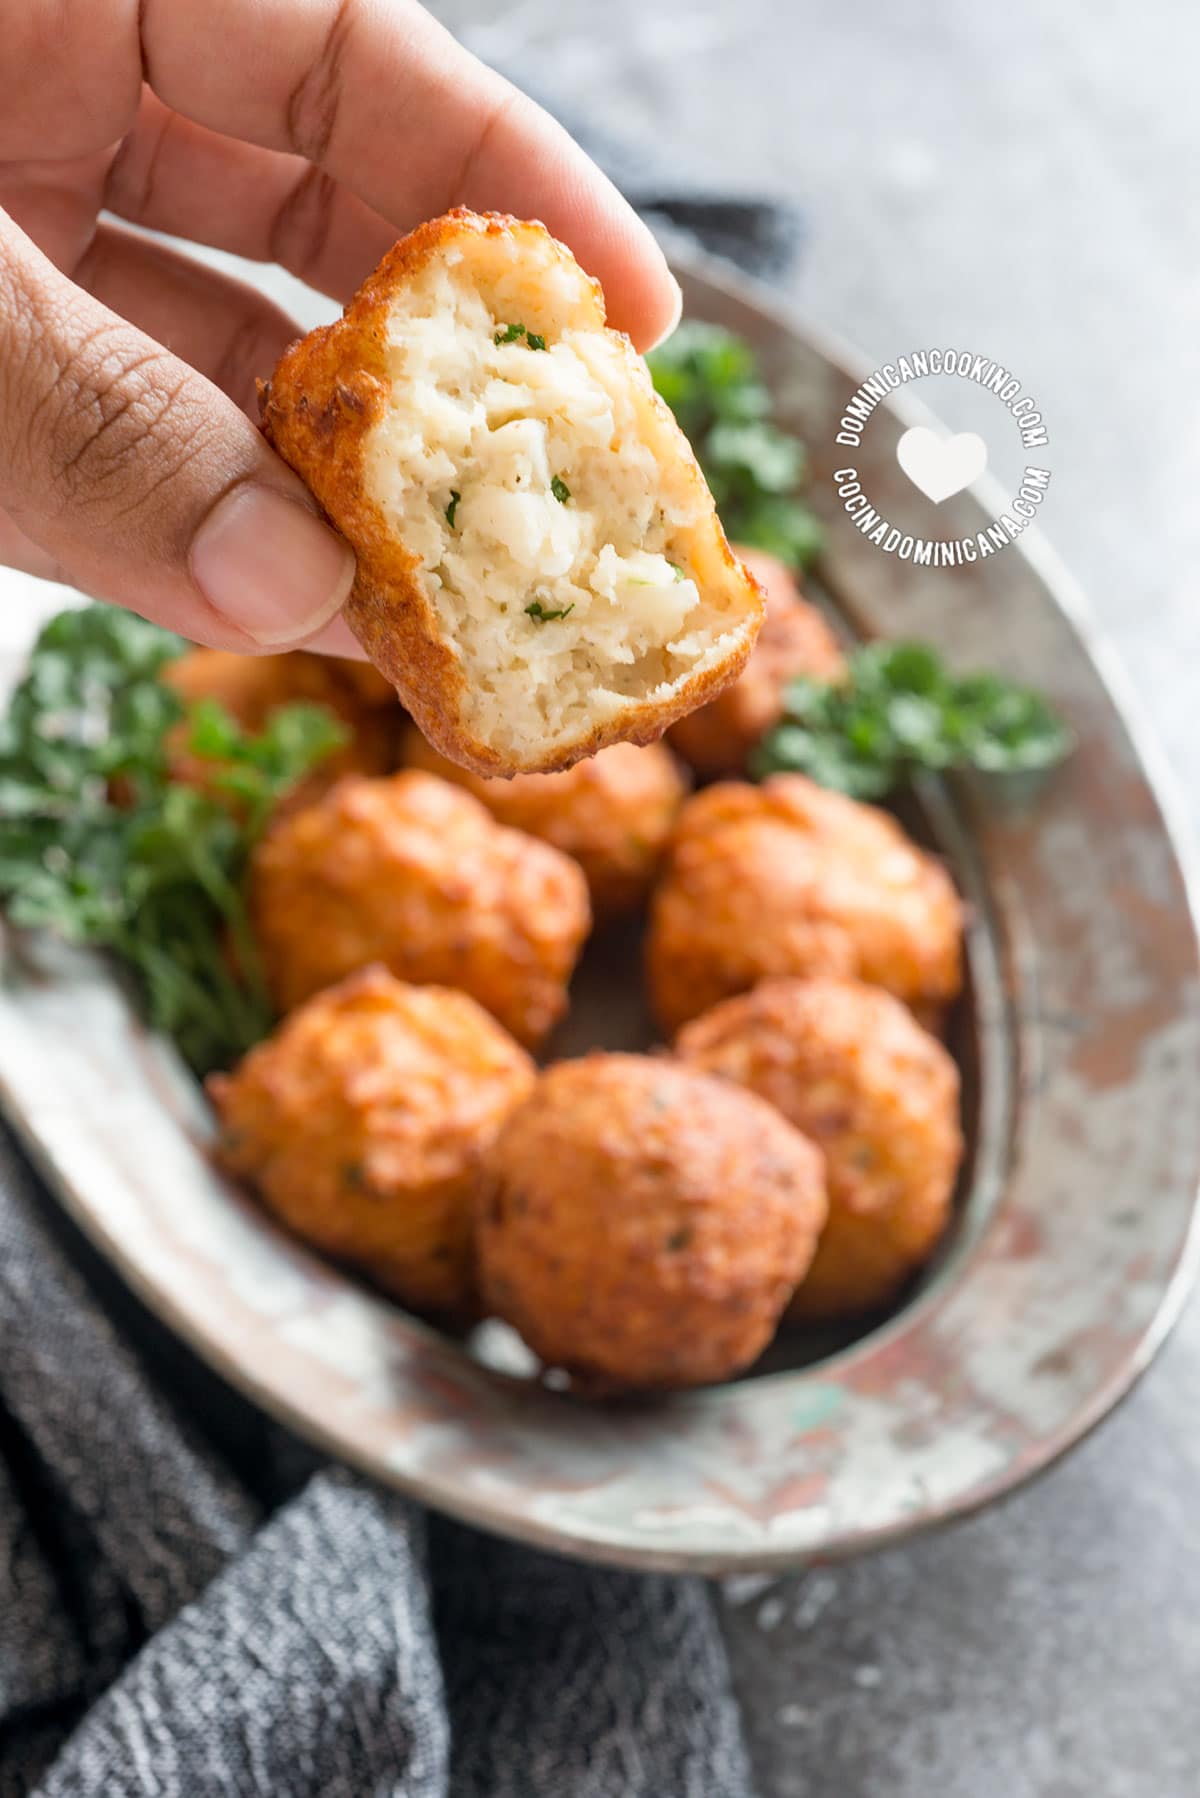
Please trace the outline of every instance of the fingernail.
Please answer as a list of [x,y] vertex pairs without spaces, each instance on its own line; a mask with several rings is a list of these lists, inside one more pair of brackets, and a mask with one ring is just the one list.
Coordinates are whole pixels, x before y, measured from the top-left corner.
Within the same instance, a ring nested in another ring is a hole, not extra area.
[[683,313],[684,301],[682,290],[677,280],[671,274],[670,278],[673,291],[673,311],[667,324],[651,348],[655,348],[671,336],[679,324]]
[[269,487],[244,482],[222,497],[201,525],[192,543],[190,562],[193,579],[214,609],[261,645],[280,645],[305,640],[335,616],[349,595],[355,572],[354,556],[345,543],[313,513]]

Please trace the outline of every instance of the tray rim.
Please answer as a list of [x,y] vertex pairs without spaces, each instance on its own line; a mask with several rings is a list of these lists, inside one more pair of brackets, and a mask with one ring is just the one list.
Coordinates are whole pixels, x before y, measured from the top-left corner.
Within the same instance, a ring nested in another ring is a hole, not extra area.
[[[528,1513],[497,1510],[470,1491],[452,1492],[423,1470],[384,1469],[370,1452],[356,1453],[334,1429],[275,1390],[238,1355],[204,1335],[111,1234],[37,1131],[36,1114],[20,1104],[0,1069],[5,1116],[70,1217],[141,1301],[223,1378],[262,1409],[323,1450],[418,1500],[476,1526],[573,1558],[628,1568],[717,1574],[784,1571],[816,1559],[832,1561],[928,1533],[943,1524],[973,1515],[1049,1470],[1098,1426],[1136,1385],[1169,1336],[1200,1273],[1200,1187],[1193,1194],[1187,1230],[1149,1321],[1113,1375],[1021,1464],[1009,1463],[959,1497],[932,1502],[920,1515],[904,1515],[876,1528],[861,1528],[823,1540],[819,1551],[798,1551],[795,1546],[732,1543],[727,1553],[664,1547],[648,1539],[633,1543],[572,1532]],[[1128,677],[1072,574],[1035,526],[1009,551],[1026,561],[1067,623],[1116,711],[1161,816],[1163,832],[1183,888],[1195,963],[1200,970],[1200,856],[1179,785]],[[774,291],[719,260],[692,250],[671,256],[679,268],[753,308],[788,335],[800,339],[848,378],[861,378],[873,365],[832,333],[810,325]],[[890,1330],[888,1324],[813,1367],[762,1377],[770,1381],[825,1373]],[[891,397],[887,407],[904,422],[928,422],[936,416],[910,394]],[[682,1395],[672,1404],[709,1407],[736,1403],[737,1386]],[[1005,495],[998,482],[986,475],[968,491],[997,510]],[[360,1293],[364,1303],[385,1308],[382,1300]],[[917,1297],[913,1309],[921,1307],[932,1294]]]

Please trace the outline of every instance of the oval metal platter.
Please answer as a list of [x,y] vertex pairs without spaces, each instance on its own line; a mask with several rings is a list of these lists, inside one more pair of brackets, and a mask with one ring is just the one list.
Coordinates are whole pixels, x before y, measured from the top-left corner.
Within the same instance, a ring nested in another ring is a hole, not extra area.
[[[865,371],[721,267],[682,261],[689,312],[741,331],[758,349],[782,418],[811,448],[814,502],[829,526],[820,583],[850,633],[933,638],[957,667],[989,666],[1041,686],[1070,719],[1080,746],[1071,761],[1034,791],[969,783],[920,795],[920,828],[947,859],[970,905],[970,990],[954,1043],[964,1067],[970,1153],[953,1234],[926,1280],[895,1315],[855,1342],[779,1344],[763,1366],[735,1384],[653,1404],[589,1407],[535,1381],[505,1345],[475,1351],[428,1328],[304,1250],[210,1168],[205,1101],[168,1046],[145,1033],[104,965],[44,943],[7,942],[0,998],[0,1091],[9,1116],[70,1213],[152,1309],[234,1384],[295,1430],[376,1478],[480,1526],[570,1554],[623,1565],[713,1572],[780,1568],[865,1550],[981,1507],[1045,1468],[1112,1408],[1153,1356],[1179,1309],[1197,1256],[1196,1199],[1200,1173],[1200,972],[1184,842],[1117,677],[1070,581],[1033,533],[971,568],[914,568],[878,551],[834,507],[828,453],[845,403]],[[581,999],[557,1053],[639,1040],[641,1030],[634,944],[617,944]],[[903,492],[894,443],[918,411],[878,412],[854,458],[877,507]],[[5,674],[14,680],[36,625],[65,595],[4,575]],[[997,515],[1003,496],[982,485],[939,508],[938,533],[974,532]]]

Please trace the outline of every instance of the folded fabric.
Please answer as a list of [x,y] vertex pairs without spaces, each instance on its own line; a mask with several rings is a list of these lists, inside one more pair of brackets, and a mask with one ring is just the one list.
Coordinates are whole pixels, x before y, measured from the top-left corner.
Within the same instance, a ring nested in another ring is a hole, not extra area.
[[270,1798],[567,1798],[745,1798],[751,1786],[722,1642],[708,1592],[700,1581],[629,1575],[573,1565],[439,1520],[343,1469],[329,1467],[207,1378],[177,1346],[169,1355],[172,1388],[198,1388],[238,1418],[237,1470],[154,1377],[164,1358],[153,1324],[126,1295],[120,1333],[75,1262],[89,1260],[4,1133],[0,1133],[0,1794],[59,1798],[268,1794]]

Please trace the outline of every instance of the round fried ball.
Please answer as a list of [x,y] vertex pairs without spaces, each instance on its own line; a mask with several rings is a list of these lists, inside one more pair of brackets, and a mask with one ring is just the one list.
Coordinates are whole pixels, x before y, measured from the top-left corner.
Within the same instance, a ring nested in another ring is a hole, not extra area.
[[[262,731],[272,713],[285,706],[299,703],[319,705],[328,710],[347,733],[347,740],[316,765],[289,792],[284,803],[286,810],[312,802],[346,773],[383,774],[396,764],[396,706],[391,715],[374,700],[368,700],[347,671],[358,664],[303,652],[259,657],[197,648],[165,666],[161,678],[188,706],[206,698],[217,701],[246,731]],[[213,764],[192,754],[187,747],[187,724],[181,724],[173,733],[169,750],[171,777],[184,784],[203,786],[210,780]]]
[[414,1309],[464,1316],[474,1311],[473,1217],[481,1180],[482,1157],[508,1112],[530,1092],[536,1075],[530,1058],[470,997],[447,988],[406,986],[382,969],[372,967],[309,1000],[227,1075],[214,1075],[207,1084],[221,1123],[220,1157],[229,1171],[251,1182],[271,1210],[319,1250],[359,1266]]
[[414,724],[404,735],[402,761],[460,784],[477,797],[499,822],[542,839],[575,859],[584,870],[596,916],[610,918],[638,908],[648,891],[688,788],[677,761],[661,743],[642,748],[629,743],[616,744],[560,773],[515,775],[511,780],[486,778],[460,768],[431,748]]
[[760,550],[738,548],[736,552],[767,593],[767,610],[757,643],[741,676],[720,695],[673,725],[667,737],[671,745],[700,776],[722,777],[742,774],[751,751],[782,716],[784,691],[789,682],[800,675],[823,681],[837,681],[845,672],[845,660],[833,631],[817,608],[802,599],[792,572],[778,559]]
[[492,1312],[514,1326],[545,1365],[568,1370],[585,1390],[686,1387],[726,1379],[753,1361],[766,1345],[797,1282],[807,1269],[826,1210],[820,1155],[776,1111],[755,1096],[664,1059],[624,1054],[597,1054],[552,1066],[505,1124],[488,1159],[492,1185],[480,1211],[477,1242],[482,1298]]
[[345,657],[322,658],[331,661],[341,682],[352,691],[362,704],[373,709],[392,709],[398,712],[401,708],[397,692],[385,675],[368,660]]
[[647,975],[656,1015],[668,1035],[716,1003],[771,976],[841,975],[883,986],[908,1003],[930,1007],[953,999],[961,985],[962,907],[947,873],[935,858],[917,847],[888,813],[820,787],[801,775],[776,775],[758,786],[723,782],[696,795],[683,808],[662,879],[653,895],[646,947]]
[[567,984],[591,922],[586,884],[578,865],[548,845],[498,824],[477,800],[457,786],[413,770],[380,781],[348,776],[313,806],[279,819],[253,853],[249,889],[251,916],[273,997],[284,1012],[358,967],[378,960],[407,982],[452,985],[472,995],[526,1046],[538,1044],[565,1011]]
[[772,980],[723,1003],[688,1025],[677,1040],[677,1053],[693,1067],[734,1080],[767,1100],[824,1152],[830,1212],[811,1266],[791,1303],[790,1316],[828,1320],[868,1312],[886,1305],[933,1251],[948,1222],[962,1147],[957,1066],[942,1045],[919,1025],[905,1006],[883,990],[850,980]]

